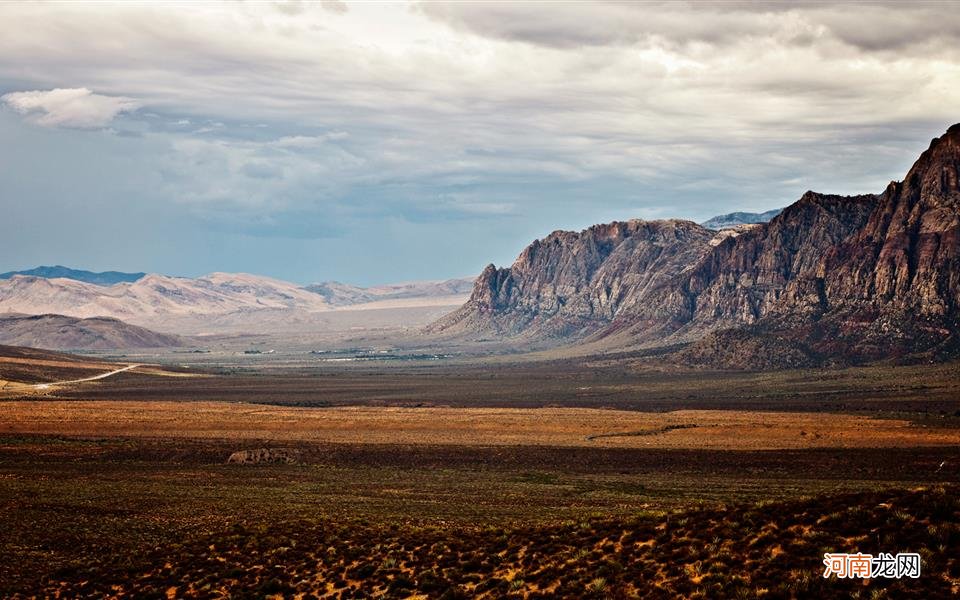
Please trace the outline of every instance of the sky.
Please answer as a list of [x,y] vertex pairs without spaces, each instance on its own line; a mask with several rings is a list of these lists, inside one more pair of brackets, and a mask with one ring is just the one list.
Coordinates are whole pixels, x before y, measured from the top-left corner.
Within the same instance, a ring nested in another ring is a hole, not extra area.
[[877,192],[903,175],[930,140],[960,120],[960,12],[953,3],[793,3],[355,2],[0,3],[0,272],[52,263],[96,270],[148,271],[193,277],[215,271],[256,273],[302,283],[329,280],[368,284],[477,275],[488,262],[508,266],[527,243],[558,229],[581,229],[596,223],[630,219],[684,218],[698,221],[736,210],[761,211],[788,205],[808,190],[845,194]]

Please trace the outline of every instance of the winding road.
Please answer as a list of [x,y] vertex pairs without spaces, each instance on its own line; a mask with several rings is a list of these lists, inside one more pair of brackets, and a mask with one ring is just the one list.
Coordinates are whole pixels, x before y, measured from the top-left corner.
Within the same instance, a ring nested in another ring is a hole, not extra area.
[[33,386],[36,389],[47,389],[51,387],[56,386],[94,381],[106,378],[122,372],[128,371],[141,366],[140,364],[133,364],[122,368],[109,372],[86,378],[66,381],[53,382],[37,384]]

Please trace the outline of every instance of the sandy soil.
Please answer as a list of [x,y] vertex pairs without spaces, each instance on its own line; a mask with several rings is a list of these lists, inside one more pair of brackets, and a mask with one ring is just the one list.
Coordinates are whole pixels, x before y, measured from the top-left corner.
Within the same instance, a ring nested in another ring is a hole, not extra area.
[[[3,403],[0,433],[49,434],[63,435],[249,439],[381,444],[536,445],[578,447],[731,449],[760,450],[818,448],[870,448],[960,445],[960,429],[919,427],[906,421],[837,414],[691,410],[657,413],[575,408],[501,409],[362,407],[296,408],[217,402],[19,401]],[[624,434],[594,439],[590,436]]]

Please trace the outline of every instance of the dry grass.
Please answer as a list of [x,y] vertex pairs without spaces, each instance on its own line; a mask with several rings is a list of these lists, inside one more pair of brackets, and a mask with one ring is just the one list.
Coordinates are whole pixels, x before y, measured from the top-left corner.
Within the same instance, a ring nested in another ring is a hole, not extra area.
[[119,367],[115,364],[99,361],[64,360],[55,358],[47,359],[32,357],[4,356],[0,355],[0,382],[12,384],[7,386],[0,385],[0,393],[26,390],[27,386],[19,386],[14,384],[46,383],[52,381],[78,379],[113,370]]
[[[123,556],[63,566],[23,589],[25,596],[140,598],[219,598],[242,597],[323,598],[664,598],[856,598],[861,597],[954,598],[960,582],[960,525],[956,487],[822,496],[811,500],[688,510],[683,513],[615,519],[591,519],[554,525],[472,528],[385,526],[335,519],[253,522],[238,519],[208,533],[197,532],[134,557]],[[900,549],[920,552],[924,562],[921,579],[859,581],[821,577],[823,551],[876,552]]]
[[[443,408],[359,407],[301,408],[218,402],[58,401],[6,401],[0,432],[10,434],[48,434],[77,436],[259,439],[364,444],[463,445],[535,445],[561,447],[650,448],[678,448],[734,450],[943,446],[960,444],[960,430],[953,428],[923,428],[902,420],[819,413],[686,410],[661,413],[575,408],[510,409],[498,408]],[[625,435],[587,439],[613,433]]]

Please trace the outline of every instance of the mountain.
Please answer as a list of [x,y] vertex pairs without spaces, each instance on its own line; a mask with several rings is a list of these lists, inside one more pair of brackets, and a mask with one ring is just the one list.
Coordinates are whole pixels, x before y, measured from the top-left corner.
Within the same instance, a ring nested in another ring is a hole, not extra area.
[[724,366],[801,366],[826,362],[910,358],[938,358],[960,354],[960,125],[955,125],[931,144],[901,182],[892,182],[881,195],[839,196],[809,192],[768,222],[721,235],[692,223],[674,221],[613,223],[577,233],[557,232],[530,245],[509,269],[487,268],[477,281],[468,303],[427,330],[448,335],[488,335],[577,341],[608,349],[693,343],[679,355],[684,360]]
[[329,306],[321,297],[294,284],[264,277],[242,274],[214,273],[197,279],[171,277],[153,274],[147,275],[135,282],[102,286],[66,279],[49,279],[16,275],[5,281],[0,281],[0,311],[31,314],[53,313],[83,318],[101,316],[109,316],[142,326],[169,330],[178,320],[241,314],[251,315],[263,311],[292,311],[306,313],[329,310]]
[[718,230],[730,228],[740,225],[766,223],[781,213],[783,209],[775,209],[761,213],[735,212],[716,216],[700,224],[709,229]]
[[455,279],[432,281],[418,281],[369,287],[362,287],[330,281],[308,285],[304,289],[321,295],[332,306],[348,306],[379,301],[424,298],[442,298],[468,295],[472,289],[474,278]]
[[323,282],[307,285],[304,289],[319,295],[331,306],[345,306],[370,302],[374,300],[374,296],[363,287],[355,286],[334,281]]
[[83,319],[54,314],[34,315],[8,315],[0,314],[0,344],[54,350],[74,349],[97,350],[173,347],[183,345],[179,337],[162,334],[143,328],[128,324],[116,319],[101,317]]
[[581,232],[557,231],[527,247],[509,269],[500,269],[490,264],[475,282],[471,297],[461,308],[427,328],[432,333],[467,332],[503,335],[563,338],[584,335],[604,327],[622,314],[635,309],[637,302],[679,276],[710,250],[715,233],[689,221],[652,221],[632,220],[595,226]]
[[[331,282],[305,288],[293,283],[247,274],[214,273],[198,278],[185,278],[148,274],[133,282],[123,282],[111,285],[98,285],[70,279],[17,275],[0,282],[0,313],[57,314],[81,318],[110,317],[153,330],[189,335],[219,333],[319,333],[350,330],[418,327],[433,320],[468,297],[471,280],[416,282],[361,288]],[[366,311],[365,315],[348,315],[348,311]]]
[[98,285],[107,286],[123,282],[134,282],[144,277],[147,273],[127,273],[114,271],[100,272],[94,272],[83,270],[78,270],[58,265],[56,266],[42,266],[22,271],[13,271],[0,274],[0,279],[9,279],[16,275],[38,277],[50,279],[57,278],[64,278]]

